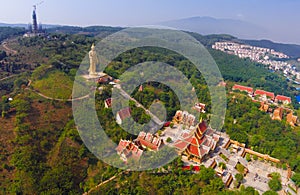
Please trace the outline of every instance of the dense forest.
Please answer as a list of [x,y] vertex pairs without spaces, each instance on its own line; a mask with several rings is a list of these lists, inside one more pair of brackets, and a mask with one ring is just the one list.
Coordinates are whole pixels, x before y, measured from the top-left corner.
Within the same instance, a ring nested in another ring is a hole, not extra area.
[[231,138],[245,144],[250,147],[259,152],[264,153],[282,160],[282,165],[285,169],[286,167],[285,163],[288,163],[295,172],[300,172],[300,149],[298,145],[300,141],[299,136],[299,129],[293,129],[287,124],[285,120],[281,121],[272,120],[270,115],[259,110],[260,104],[253,101],[245,95],[241,94],[228,95],[228,104],[226,117],[225,121],[224,130],[229,134]]

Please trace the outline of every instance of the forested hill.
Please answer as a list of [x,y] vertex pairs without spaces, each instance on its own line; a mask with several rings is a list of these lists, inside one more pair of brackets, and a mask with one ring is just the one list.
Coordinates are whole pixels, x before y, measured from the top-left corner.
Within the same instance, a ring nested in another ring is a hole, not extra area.
[[25,28],[17,27],[0,27],[0,42],[4,40],[5,39],[12,37],[12,36],[21,35],[25,33]]
[[109,33],[113,33],[121,30],[125,28],[118,27],[100,26],[79,27],[73,26],[58,26],[60,27],[56,27],[47,29],[47,32],[50,33],[60,33],[75,34],[79,34],[96,35],[101,34],[104,32]]
[[[104,27],[59,27],[50,32],[47,37],[22,38],[22,36],[7,41],[8,46],[18,53],[5,56],[1,71],[6,80],[0,81],[0,111],[2,115],[0,119],[0,130],[1,135],[0,144],[3,148],[0,160],[0,194],[83,194],[103,182],[108,182],[95,189],[95,194],[155,194],[255,194],[254,187],[242,188],[235,192],[230,192],[225,188],[221,179],[215,176],[215,171],[201,167],[199,174],[194,174],[189,170],[182,170],[183,163],[179,158],[163,168],[152,171],[136,172],[122,171],[110,166],[99,160],[86,148],[79,135],[72,114],[72,104],[66,99],[71,98],[73,80],[82,60],[89,50],[92,43],[96,43],[104,36],[120,30],[122,28]],[[243,96],[234,94],[240,101],[230,101],[232,97],[228,96],[228,110],[226,117],[224,129],[234,138],[261,152],[271,155],[290,164],[293,171],[300,173],[299,134],[284,123],[275,122],[266,114],[259,111],[257,104]],[[206,46],[218,65],[221,72],[229,87],[233,83],[239,83],[293,97],[293,88],[283,77],[278,74],[270,72],[261,65],[218,51],[210,49],[214,41],[235,40],[237,38],[227,35],[214,35],[206,36],[190,33],[197,39]],[[176,53],[160,48],[139,48],[126,52],[119,56],[107,67],[106,72],[116,78],[131,66],[144,61],[160,61],[174,66],[190,79],[201,102],[206,103],[209,111],[210,98],[205,80],[192,64],[188,60]],[[113,119],[112,109],[104,109],[104,100],[111,96],[111,85],[103,85],[103,91],[97,91],[95,98],[97,113],[109,137],[116,142],[121,139],[131,139],[126,131],[122,131]],[[168,87],[151,82],[146,84],[143,92],[137,92],[134,97],[143,104],[150,105],[153,101],[158,99],[165,103],[168,113],[174,114],[178,108],[179,104],[176,97]],[[147,116],[138,110],[133,112],[133,116],[137,115],[137,120],[147,120]],[[93,36],[99,33],[103,36]],[[10,96],[13,100],[9,101]]]
[[216,42],[227,41],[239,41],[238,38],[235,37],[230,35],[224,34],[203,35],[201,35],[197,33],[191,32],[186,32],[188,33],[200,42],[200,43],[209,48]]

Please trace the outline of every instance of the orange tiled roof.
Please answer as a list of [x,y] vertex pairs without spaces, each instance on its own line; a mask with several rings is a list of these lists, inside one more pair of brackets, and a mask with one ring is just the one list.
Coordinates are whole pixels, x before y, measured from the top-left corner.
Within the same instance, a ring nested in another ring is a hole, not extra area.
[[272,98],[270,99],[274,99],[275,96],[274,93],[262,90],[256,90],[254,94],[255,95],[262,95],[260,96],[265,95],[267,95],[265,96]]
[[236,85],[238,84],[234,85],[232,89],[234,90],[247,91],[249,93],[253,93],[253,88],[240,85]]
[[277,95],[275,99],[275,100],[282,101],[286,101],[290,103],[291,103],[291,98],[286,96],[278,95]]

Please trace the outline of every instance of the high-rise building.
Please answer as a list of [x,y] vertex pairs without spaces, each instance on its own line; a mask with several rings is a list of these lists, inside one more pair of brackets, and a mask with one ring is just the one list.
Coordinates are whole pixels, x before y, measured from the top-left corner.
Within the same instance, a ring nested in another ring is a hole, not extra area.
[[36,13],[37,7],[37,5],[35,5],[33,6],[32,19],[32,24],[29,24],[28,27],[28,32],[23,36],[26,37],[31,37],[44,35],[45,32],[44,31],[42,27],[42,24],[38,25],[37,12]]
[[38,33],[38,27],[37,20],[36,9],[36,5],[33,6],[34,8],[32,16],[33,24],[33,30],[32,28],[33,32],[34,33]]

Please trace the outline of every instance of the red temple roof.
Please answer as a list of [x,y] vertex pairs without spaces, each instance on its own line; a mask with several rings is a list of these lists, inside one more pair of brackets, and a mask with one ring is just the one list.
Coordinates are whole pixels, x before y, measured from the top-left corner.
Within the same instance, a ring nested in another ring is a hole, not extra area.
[[192,141],[190,143],[195,145],[198,146],[202,144],[203,140],[203,138],[201,139],[197,139],[196,136],[193,136]]
[[174,147],[180,150],[184,150],[190,143],[185,141],[179,140],[177,140],[174,145]]
[[[200,170],[200,166],[193,166],[193,171],[195,171],[199,172]],[[190,170],[190,166],[184,166],[183,165],[182,170]]]
[[161,138],[155,136],[150,133],[140,132],[137,139],[140,143],[143,146],[151,149],[152,150],[158,150],[162,143],[162,142]]
[[198,147],[191,144],[191,146],[190,144],[187,148],[189,152],[193,155],[197,157],[201,157],[201,158],[210,151],[206,150],[208,149],[204,149],[204,147],[200,146],[198,146]]
[[171,123],[169,120],[168,122],[166,122],[164,123],[164,127],[169,127]]
[[207,126],[205,122],[203,120],[202,122],[198,124],[198,128],[196,129],[199,129],[201,133],[201,134],[205,133],[206,129],[207,131]]

